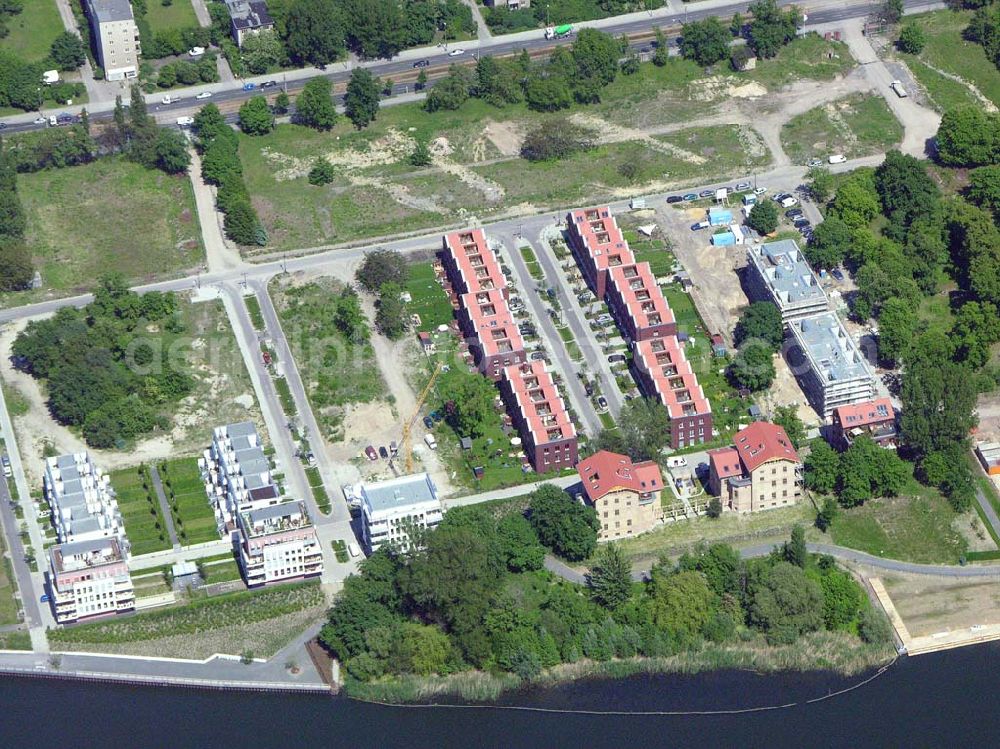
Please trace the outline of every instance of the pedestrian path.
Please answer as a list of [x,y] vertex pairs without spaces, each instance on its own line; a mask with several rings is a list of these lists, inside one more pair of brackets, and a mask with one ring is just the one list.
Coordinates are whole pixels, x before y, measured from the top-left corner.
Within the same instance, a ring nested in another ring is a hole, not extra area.
[[158,499],[172,545],[175,550],[180,550],[181,546],[176,532],[170,507],[163,487],[162,482],[155,464],[151,463],[149,465],[150,475],[153,487]]

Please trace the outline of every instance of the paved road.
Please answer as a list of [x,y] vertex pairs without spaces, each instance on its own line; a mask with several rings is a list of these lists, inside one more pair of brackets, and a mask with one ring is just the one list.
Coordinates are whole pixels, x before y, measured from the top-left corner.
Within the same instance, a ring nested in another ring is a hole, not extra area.
[[[813,553],[830,555],[842,561],[858,563],[888,572],[896,572],[953,578],[1000,578],[1000,565],[966,566],[952,566],[919,564],[886,559],[848,548],[827,544],[807,543],[807,549]],[[545,568],[558,576],[575,583],[586,583],[586,574],[574,569],[555,557],[548,555],[545,560]],[[739,549],[740,556],[745,559],[767,556],[775,548],[776,544],[760,544]],[[632,577],[637,581],[648,579],[649,569],[633,570]]]
[[529,494],[544,484],[552,484],[574,493],[573,487],[580,483],[579,476],[575,475],[545,479],[533,483],[520,485],[492,491],[443,500],[444,507],[448,509],[502,499],[508,499]]
[[155,462],[150,462],[149,467],[151,481],[159,503],[166,525],[173,549],[178,551],[181,547],[174,524],[173,518],[160,476],[159,475]]
[[25,614],[25,624],[29,627],[42,627],[43,623],[33,585],[30,570],[24,558],[24,548],[18,533],[19,523],[13,511],[11,494],[5,478],[0,477],[0,522],[6,537],[6,544],[10,557],[18,590],[21,596],[21,604]]
[[[302,81],[321,75],[340,85],[346,83],[354,67],[365,67],[381,78],[396,78],[412,72],[415,60],[428,60],[432,77],[445,75],[449,64],[460,60],[472,64],[478,55],[487,54],[496,56],[553,49],[557,46],[571,44],[576,35],[557,41],[544,39],[542,30],[538,29],[453,45],[450,49],[463,48],[467,53],[457,58],[449,56],[448,45],[405,50],[393,59],[358,62],[350,60],[332,65],[326,69],[308,68],[283,73],[280,83],[287,88],[297,89]],[[713,16],[729,19],[735,12],[746,13],[749,2],[730,3],[723,0],[704,0],[689,10],[686,4],[682,13],[674,13],[669,5],[653,12],[640,12],[599,20],[574,24],[575,28],[594,27],[614,35],[648,33],[660,26],[676,38],[680,24]],[[168,105],[161,104],[162,92],[147,96],[151,113],[163,123],[172,123],[177,116],[191,114],[203,103],[194,98],[199,93],[210,92],[214,103],[238,102],[259,94],[260,90],[247,91],[222,82],[172,90],[169,95],[177,100]],[[790,0],[780,0],[779,5],[795,4],[805,8],[809,17],[807,28],[865,16],[877,7],[877,3],[859,2],[848,3],[843,0],[817,0],[806,5]],[[13,132],[38,128],[33,123],[37,113],[25,113],[4,118]],[[86,106],[93,122],[108,118],[114,105],[112,100],[93,101]],[[911,0],[905,3],[907,12],[917,12],[942,7],[942,3],[925,0]],[[277,78],[266,75],[245,79],[249,83],[260,84]],[[634,45],[644,46],[648,41]]]

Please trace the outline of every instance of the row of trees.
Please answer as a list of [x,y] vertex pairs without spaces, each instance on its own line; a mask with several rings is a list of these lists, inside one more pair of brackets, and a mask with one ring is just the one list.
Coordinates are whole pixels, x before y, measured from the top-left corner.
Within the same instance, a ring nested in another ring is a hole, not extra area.
[[24,241],[26,226],[24,211],[17,192],[17,174],[0,141],[0,290],[7,291],[25,288],[31,280],[33,272],[31,255]]
[[752,17],[747,25],[740,14],[735,14],[728,28],[715,16],[684,24],[682,28],[680,47],[682,56],[704,66],[709,66],[732,57],[734,66],[739,70],[750,53],[742,53],[741,47],[732,47],[733,37],[745,37],[748,50],[760,58],[771,58],[777,55],[780,49],[794,39],[803,19],[801,12],[794,6],[784,9],[779,8],[775,0],[757,0],[747,8]]
[[754,302],[745,309],[734,331],[734,341],[737,346],[737,353],[726,372],[728,380],[735,387],[756,392],[769,388],[776,375],[774,356],[782,346],[784,335],[780,311],[775,305],[769,302]]
[[[348,578],[319,639],[345,664],[349,676],[361,681],[401,674],[447,674],[474,668],[513,673],[528,680],[546,668],[584,658],[605,661],[616,657],[667,656],[698,647],[703,641],[722,642],[760,637],[773,644],[790,644],[804,634],[823,629],[859,633],[866,641],[884,643],[891,637],[885,619],[872,610],[857,583],[828,557],[814,559],[807,554],[801,527],[796,530],[791,541],[770,557],[746,562],[728,545],[699,546],[675,563],[664,559],[654,566],[648,583],[634,583],[630,561],[614,543],[599,550],[585,586],[555,581],[541,569],[551,523],[562,524],[568,508],[559,499],[556,516],[549,516],[548,495],[565,494],[550,485],[530,496],[528,511],[474,507],[452,509],[416,551],[381,550],[361,564],[361,574]],[[514,593],[529,588],[531,595]]]
[[859,436],[844,453],[839,453],[823,440],[816,440],[804,462],[804,481],[807,487],[822,494],[835,494],[843,507],[852,507],[861,505],[866,501],[875,497],[897,496],[908,480],[910,468],[899,456],[896,451],[882,449],[869,436]]
[[[50,319],[31,322],[15,340],[12,349],[16,365],[33,376],[46,381],[49,411],[59,423],[80,428],[88,445],[97,448],[121,447],[154,429],[168,427],[170,407],[190,392],[194,382],[184,362],[167,356],[168,340],[183,331],[175,295],[151,292],[141,296],[131,291],[120,273],[101,278],[93,301],[82,309],[63,307]],[[161,334],[147,334],[148,324],[160,325]]]
[[218,108],[213,104],[208,104],[196,114],[192,128],[196,136],[196,145],[202,156],[202,176],[205,181],[217,186],[216,202],[218,207],[224,214],[224,229],[228,237],[239,244],[248,245],[266,245],[267,236],[250,201],[250,196],[243,178],[243,170],[238,151],[238,136],[226,122]]
[[157,168],[169,174],[180,174],[186,172],[190,164],[187,139],[177,130],[159,127],[153,117],[149,115],[141,90],[133,85],[127,113],[120,97],[117,97],[113,116],[115,127],[110,137],[116,150],[125,154],[127,158],[149,168]]
[[403,256],[399,252],[381,249],[366,253],[364,260],[356,273],[356,278],[363,289],[376,296],[376,311],[375,324],[379,331],[391,340],[397,340],[403,337],[409,329],[409,314],[403,298],[403,291],[409,276],[409,269]]

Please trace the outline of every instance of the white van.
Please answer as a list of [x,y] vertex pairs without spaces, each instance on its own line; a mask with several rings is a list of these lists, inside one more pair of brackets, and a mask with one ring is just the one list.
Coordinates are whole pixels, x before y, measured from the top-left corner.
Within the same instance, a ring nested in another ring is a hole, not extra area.
[[188,127],[194,124],[194,118],[189,116],[183,116],[177,118],[176,122],[178,126],[183,127]]
[[646,202],[644,198],[634,198],[630,200],[629,206],[631,210],[638,210],[646,208]]
[[846,156],[842,154],[836,154],[829,156],[828,161],[830,164],[834,164],[845,163],[847,160]]
[[433,450],[436,450],[437,446],[436,440],[433,434],[428,433],[424,436],[424,440],[428,447]]
[[359,556],[361,552],[357,544],[353,542],[349,542],[347,546],[349,554],[353,559]]

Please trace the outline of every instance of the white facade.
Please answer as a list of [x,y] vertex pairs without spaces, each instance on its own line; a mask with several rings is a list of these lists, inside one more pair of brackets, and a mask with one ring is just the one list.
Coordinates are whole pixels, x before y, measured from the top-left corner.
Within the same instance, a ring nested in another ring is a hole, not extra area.
[[215,428],[212,445],[204,454],[201,465],[209,499],[215,509],[217,526],[221,536],[236,529],[237,516],[243,512],[277,505],[284,501],[280,488],[274,479],[269,458],[264,452],[256,429],[252,423],[245,422]]
[[392,543],[405,550],[411,543],[410,530],[435,528],[442,520],[444,511],[435,486],[429,474],[423,473],[380,482],[361,484],[363,542],[370,553],[387,544]]
[[126,535],[122,516],[109,479],[90,459],[89,452],[47,458],[43,480],[44,494],[51,511],[52,519],[60,544],[110,538],[117,538],[123,555],[127,559],[130,548]]
[[86,6],[99,63],[104,70],[106,79],[112,81],[136,77],[138,72],[138,58],[140,51],[139,35],[129,0],[85,0]]
[[125,559],[115,537],[57,545],[49,550],[49,579],[53,610],[58,623],[72,622],[99,616],[110,615],[131,611],[135,608],[134,588]]
[[292,501],[258,510],[251,510],[240,514],[238,522],[240,534],[240,563],[248,586],[255,586],[311,576],[321,575],[323,568],[322,549],[314,527],[306,511],[304,503]]

